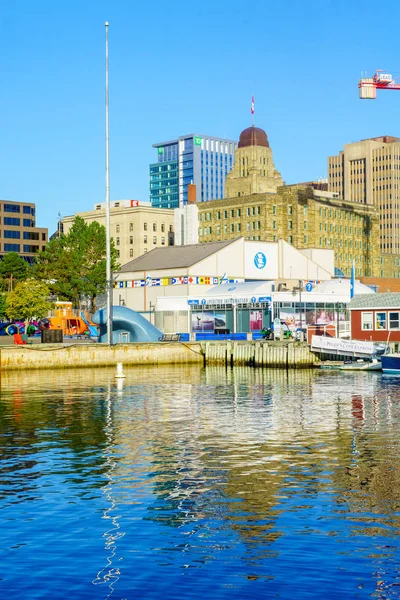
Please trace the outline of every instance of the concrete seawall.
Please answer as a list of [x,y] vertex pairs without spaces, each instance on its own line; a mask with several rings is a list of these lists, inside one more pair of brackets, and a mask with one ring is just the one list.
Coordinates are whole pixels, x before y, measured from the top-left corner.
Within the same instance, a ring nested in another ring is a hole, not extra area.
[[114,366],[119,362],[128,365],[186,364],[195,363],[203,365],[204,357],[200,343],[143,343],[139,344],[119,344],[111,347],[104,344],[66,345],[50,345],[44,344],[28,346],[4,347],[0,349],[0,370],[51,369]]
[[309,349],[307,344],[289,342],[231,341],[210,342],[184,343],[180,342],[162,343],[121,344],[109,347],[105,344],[78,344],[52,345],[42,344],[27,346],[1,347],[0,352],[0,370],[56,369],[115,366],[118,362],[128,365],[187,364],[237,366],[245,366],[281,368],[312,368],[320,361]]

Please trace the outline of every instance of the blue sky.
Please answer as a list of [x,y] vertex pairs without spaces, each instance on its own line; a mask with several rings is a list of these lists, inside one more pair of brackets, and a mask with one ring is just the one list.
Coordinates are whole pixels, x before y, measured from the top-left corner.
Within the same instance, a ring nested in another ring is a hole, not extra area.
[[59,210],[63,216],[90,209],[104,197],[104,21],[110,21],[110,151],[111,197],[148,200],[148,165],[157,158],[151,144],[191,132],[238,138],[240,131],[251,124],[250,103],[254,93],[256,106],[255,124],[266,129],[274,154],[275,164],[287,183],[310,180],[327,175],[326,158],[342,149],[344,143],[378,135],[400,135],[399,116],[400,92],[378,92],[377,101],[359,101],[357,84],[361,71],[384,69],[400,78],[400,54],[395,34],[400,16],[400,3],[393,0],[378,3],[368,0],[295,0],[209,1],[134,2],[130,0],[13,0],[3,3],[0,15],[1,121],[1,159],[0,198],[37,203],[37,224],[55,230]]

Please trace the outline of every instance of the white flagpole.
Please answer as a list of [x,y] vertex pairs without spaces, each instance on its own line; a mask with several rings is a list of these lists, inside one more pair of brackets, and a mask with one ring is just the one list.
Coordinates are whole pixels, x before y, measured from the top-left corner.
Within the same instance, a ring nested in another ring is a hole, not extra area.
[[107,344],[112,345],[112,296],[113,292],[112,285],[111,267],[110,228],[110,186],[109,163],[109,91],[108,68],[108,31],[109,23],[105,21],[105,109],[105,180],[106,202],[106,283],[107,305]]

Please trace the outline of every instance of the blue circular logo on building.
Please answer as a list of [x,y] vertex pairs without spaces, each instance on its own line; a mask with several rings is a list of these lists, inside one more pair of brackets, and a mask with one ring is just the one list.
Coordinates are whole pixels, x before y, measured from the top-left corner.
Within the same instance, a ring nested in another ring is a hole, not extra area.
[[254,259],[254,263],[257,269],[262,269],[266,266],[267,260],[265,254],[262,252],[257,252],[255,255]]
[[308,282],[305,287],[305,288],[307,292],[311,292],[313,288],[313,286],[312,282]]

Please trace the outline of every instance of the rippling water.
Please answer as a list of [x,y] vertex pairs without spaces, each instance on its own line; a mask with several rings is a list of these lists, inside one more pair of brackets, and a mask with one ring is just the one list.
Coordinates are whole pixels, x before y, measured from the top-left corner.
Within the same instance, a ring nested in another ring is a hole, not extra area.
[[0,597],[6,599],[133,599],[238,598],[400,598],[399,510],[400,506],[400,378],[390,378],[374,373],[346,373],[310,371],[287,372],[237,368],[227,371],[223,368],[171,367],[126,370],[126,379],[116,385],[115,370],[100,369],[2,374],[1,379],[0,418]]

